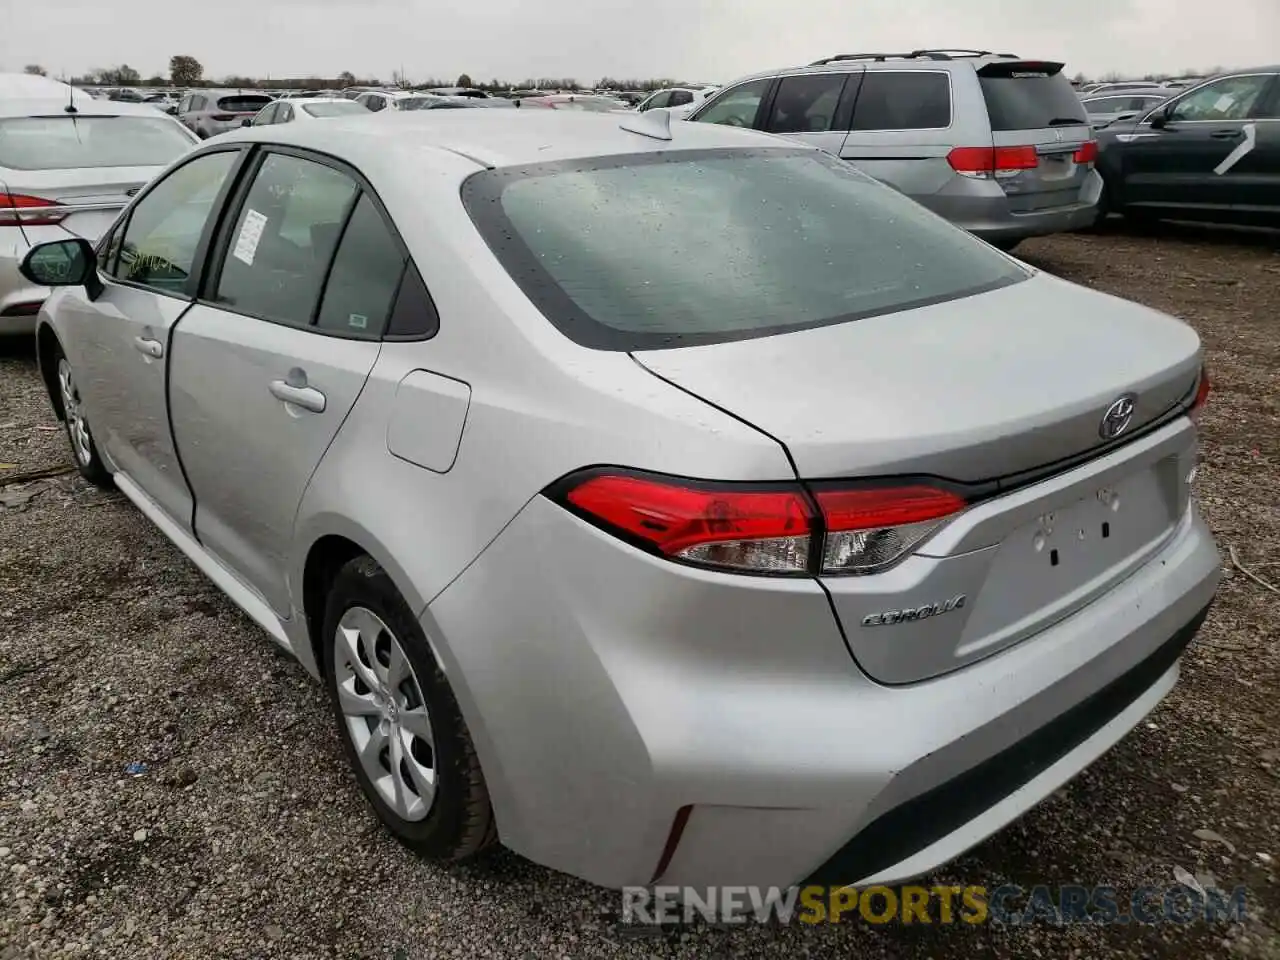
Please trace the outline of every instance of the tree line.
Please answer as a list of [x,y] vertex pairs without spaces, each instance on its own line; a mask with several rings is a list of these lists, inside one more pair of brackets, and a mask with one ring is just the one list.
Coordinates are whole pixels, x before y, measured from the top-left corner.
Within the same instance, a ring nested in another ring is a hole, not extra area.
[[[205,77],[203,65],[192,55],[175,55],[170,59],[168,75],[154,74],[145,78],[139,70],[127,64],[106,68],[95,68],[82,75],[69,78],[68,82],[77,85],[120,87],[168,87],[220,86],[236,88],[270,88],[312,90],[357,86],[413,88],[427,88],[455,86],[481,89],[497,93],[520,89],[549,89],[571,91],[585,89],[575,77],[529,77],[516,83],[496,79],[476,81],[465,72],[454,80],[433,77],[412,79],[402,71],[393,71],[389,83],[375,76],[361,77],[350,71],[343,71],[334,77],[266,78],[232,75],[216,80]],[[603,77],[593,89],[650,91],[678,84],[670,78],[626,79]],[[27,74],[48,75],[43,65],[31,64],[24,69]]]

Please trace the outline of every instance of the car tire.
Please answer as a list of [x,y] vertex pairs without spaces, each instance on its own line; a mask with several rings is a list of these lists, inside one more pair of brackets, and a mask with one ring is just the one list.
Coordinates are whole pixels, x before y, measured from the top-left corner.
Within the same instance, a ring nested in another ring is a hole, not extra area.
[[343,748],[362,790],[379,819],[402,844],[429,859],[454,861],[468,858],[497,842],[496,824],[478,757],[453,693],[414,614],[384,571],[370,558],[362,555],[341,567],[328,593],[324,615],[323,642],[325,680]]
[[109,489],[114,486],[112,478],[100,456],[84,411],[73,371],[64,353],[59,350],[54,356],[56,382],[64,425],[77,470],[84,479],[103,489]]

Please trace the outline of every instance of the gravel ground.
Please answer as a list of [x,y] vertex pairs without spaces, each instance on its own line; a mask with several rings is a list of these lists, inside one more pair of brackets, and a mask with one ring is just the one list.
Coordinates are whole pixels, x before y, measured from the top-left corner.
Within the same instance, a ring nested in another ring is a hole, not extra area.
[[[0,832],[0,960],[16,957],[717,957],[889,956],[1280,957],[1280,738],[1276,595],[1234,569],[1184,667],[1182,683],[1151,718],[1090,770],[1018,823],[949,867],[931,883],[1170,885],[1178,869],[1250,890],[1249,920],[1242,925],[1138,928],[790,926],[719,929],[703,925],[657,938],[616,925],[618,897],[500,852],[476,864],[447,868],[416,861],[378,828],[348,775],[320,688],[276,648],[120,497],[90,488],[73,475],[13,484],[17,475],[70,462],[27,352],[10,347],[0,354]],[[1215,377],[1215,393],[1205,419],[1200,501],[1222,545],[1262,579],[1280,584],[1280,250],[1275,239],[1169,227],[1150,233],[1125,230],[1028,242],[1019,253],[1045,270],[1182,315],[1205,337]]]

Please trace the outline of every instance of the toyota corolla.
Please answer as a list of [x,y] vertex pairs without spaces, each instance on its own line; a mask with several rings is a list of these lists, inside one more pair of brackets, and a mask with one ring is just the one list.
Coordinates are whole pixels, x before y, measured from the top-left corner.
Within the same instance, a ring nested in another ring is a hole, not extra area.
[[209,577],[325,685],[355,778],[387,830],[424,856],[460,859],[498,841],[536,861],[605,885],[893,882],[931,870],[1012,821],[1112,747],[1166,695],[1219,583],[1220,557],[1193,500],[1198,409],[1209,393],[1198,336],[1178,319],[1053,278],[1005,255],[826,153],[754,132],[641,117],[467,110],[243,130],[208,142],[151,183],[96,245],[74,237],[33,248],[22,266],[31,282],[58,288],[38,317],[39,363],[83,476],[118,488]]

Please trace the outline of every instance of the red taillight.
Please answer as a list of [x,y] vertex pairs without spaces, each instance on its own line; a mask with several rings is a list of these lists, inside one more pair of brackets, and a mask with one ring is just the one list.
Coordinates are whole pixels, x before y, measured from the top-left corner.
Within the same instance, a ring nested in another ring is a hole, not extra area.
[[825,485],[811,496],[799,485],[712,484],[605,471],[595,471],[562,483],[558,499],[592,522],[656,553],[692,564],[724,570],[777,575],[871,573],[897,560],[950,516],[966,508],[967,500],[953,493],[923,485],[841,488]]
[[1211,391],[1211,382],[1207,367],[1202,369],[1194,398],[1189,411],[1192,419],[1197,419],[1208,399]]
[[989,178],[1002,175],[1010,175],[1022,170],[1035,169],[1039,164],[1039,158],[1034,146],[1003,146],[999,147],[956,147],[949,152],[947,159],[952,168],[963,175],[978,178]]
[[1098,156],[1098,146],[1096,141],[1090,140],[1077,149],[1073,155],[1074,162],[1077,164],[1086,164],[1095,162]]
[[924,485],[911,485],[898,487],[818,490],[815,495],[826,525],[822,564],[823,573],[864,573],[873,572],[896,560],[936,529],[944,519],[963,510],[968,505],[965,499],[951,492]]
[[33,196],[0,192],[0,226],[35,225],[50,225],[60,223],[69,213],[67,209],[53,201]]
[[669,556],[708,566],[776,573],[804,573],[807,567],[812,519],[808,502],[800,490],[760,490],[730,486],[715,488],[615,474],[594,475],[568,491],[566,501],[582,512]]

